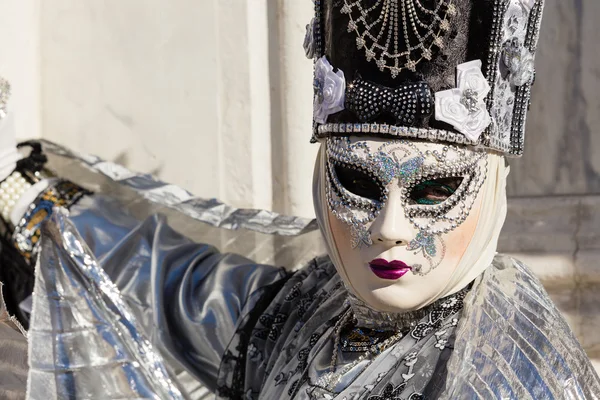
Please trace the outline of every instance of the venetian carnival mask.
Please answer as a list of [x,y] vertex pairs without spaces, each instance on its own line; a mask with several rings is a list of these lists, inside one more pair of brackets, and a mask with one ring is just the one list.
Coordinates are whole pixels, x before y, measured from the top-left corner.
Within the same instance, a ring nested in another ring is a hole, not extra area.
[[481,203],[479,194],[486,177],[488,158],[487,154],[456,146],[405,140],[351,138],[332,138],[327,141],[323,166],[326,179],[322,183],[327,206],[327,214],[334,250],[339,256],[337,267],[352,292],[372,307],[380,311],[404,311],[418,308],[439,294],[449,282],[472,239],[478,220]]

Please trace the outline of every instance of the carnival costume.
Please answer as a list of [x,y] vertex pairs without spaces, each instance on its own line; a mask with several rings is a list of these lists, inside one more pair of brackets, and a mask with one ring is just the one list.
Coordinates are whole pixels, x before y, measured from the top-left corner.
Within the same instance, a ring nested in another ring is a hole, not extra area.
[[[262,211],[235,210],[216,201],[196,199],[186,191],[90,156],[81,156],[53,143],[28,143],[32,150],[0,188],[10,195],[1,203],[9,244],[18,250],[21,259],[3,248],[3,278],[8,288],[21,269],[35,269],[35,291],[30,298],[27,284],[10,289],[8,308],[28,327],[29,355],[28,397],[33,399],[64,398],[201,398],[207,389],[219,398],[244,399],[593,399],[600,396],[600,380],[578,342],[538,280],[521,262],[495,253],[498,238],[506,213],[506,157],[523,153],[525,119],[535,74],[533,64],[544,0],[315,0],[315,17],[306,29],[305,52],[315,63],[313,141],[321,142],[314,175],[314,200],[320,236],[315,222]],[[329,256],[314,256],[325,247]]]

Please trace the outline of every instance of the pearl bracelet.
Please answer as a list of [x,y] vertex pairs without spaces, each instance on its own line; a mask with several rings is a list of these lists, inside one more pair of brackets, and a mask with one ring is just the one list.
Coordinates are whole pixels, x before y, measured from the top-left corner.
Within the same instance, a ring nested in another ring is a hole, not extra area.
[[9,221],[11,213],[16,204],[21,197],[32,185],[22,176],[20,172],[15,171],[0,184],[0,210],[2,217],[5,221]]

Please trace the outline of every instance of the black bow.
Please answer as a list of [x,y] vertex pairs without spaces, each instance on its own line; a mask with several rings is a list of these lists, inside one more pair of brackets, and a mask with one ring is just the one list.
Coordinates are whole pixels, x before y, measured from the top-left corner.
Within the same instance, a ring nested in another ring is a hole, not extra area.
[[388,114],[396,118],[396,123],[405,126],[413,126],[416,120],[422,118],[430,116],[434,109],[434,102],[430,87],[426,82],[413,82],[405,84],[397,88],[390,88],[372,83],[358,78],[348,85],[346,93],[345,108],[353,112],[361,122],[371,122],[383,114]]

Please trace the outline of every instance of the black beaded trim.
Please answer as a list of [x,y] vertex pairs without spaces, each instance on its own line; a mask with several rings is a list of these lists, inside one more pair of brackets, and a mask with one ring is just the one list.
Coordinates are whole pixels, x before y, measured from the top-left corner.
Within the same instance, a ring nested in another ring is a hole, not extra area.
[[531,85],[527,84],[517,89],[515,95],[515,106],[512,121],[510,140],[511,142],[511,153],[519,156],[523,154],[524,145],[525,123],[527,110],[531,95]]
[[[361,328],[356,326],[356,321],[353,321],[351,325],[345,327],[341,332],[340,337],[341,335],[340,351],[346,353],[366,352],[369,351],[375,353],[379,351],[378,346],[394,335],[394,331],[388,331],[366,328]],[[403,336],[409,333],[411,328],[406,326],[402,331]]]
[[[519,156],[523,155],[526,115],[530,104],[532,83],[528,83],[516,89],[512,123],[510,137],[510,144],[505,143],[493,135],[489,127],[485,134],[483,142],[487,147],[507,153],[514,156]],[[487,99],[487,108],[492,109],[495,93],[495,86],[498,70],[498,65],[502,50],[501,38],[503,22],[510,3],[506,0],[496,0],[494,4],[494,12],[490,52],[488,55],[487,76],[491,89]],[[544,0],[537,0],[531,11],[524,45],[533,53],[536,49],[539,36]]]
[[315,39],[315,60],[317,60],[324,55],[324,49],[323,24],[323,6],[322,4],[323,0],[314,0],[315,12],[314,41]]
[[52,214],[54,206],[69,208],[75,204],[86,195],[92,194],[90,192],[69,181],[63,180],[58,180],[40,194],[34,202],[30,205],[28,210],[16,227],[12,238],[13,244],[26,260],[30,262],[35,259],[39,248],[39,241],[41,234],[41,224]]
[[538,0],[534,5],[531,12],[527,35],[524,44],[532,53],[536,51],[537,46],[538,42],[541,24],[542,17],[542,13],[544,6],[545,0]]
[[[324,48],[323,25],[324,21],[323,20],[323,0],[314,0],[315,19],[315,23],[313,29],[313,39],[315,42],[315,54],[313,58],[314,63],[323,56],[325,52]],[[318,124],[317,122],[313,121],[313,135],[311,136],[310,143],[316,143],[317,139],[314,133]],[[315,91],[316,94],[316,88]]]
[[493,106],[497,68],[500,58],[502,50],[502,45],[501,41],[502,37],[502,29],[504,18],[510,4],[510,0],[495,0],[493,6],[493,16],[490,45],[486,69],[486,76],[491,89],[486,100],[487,104],[487,109],[491,110]]
[[[517,88],[515,95],[515,103],[512,123],[511,128],[511,153],[520,156],[523,154],[524,148],[526,114],[527,114],[531,98],[531,88],[533,83],[531,82]],[[534,52],[538,42],[540,28],[543,5],[543,0],[538,0],[532,9],[530,16],[524,45],[531,51]]]
[[[490,91],[486,100],[487,110],[492,110],[495,92],[495,85],[498,69],[498,65],[502,51],[502,28],[506,12],[510,4],[510,0],[495,0],[492,6],[493,10],[493,16],[489,50],[486,68],[486,76],[490,87]],[[487,147],[504,152],[510,152],[511,147],[493,135],[491,130],[493,125],[490,125],[483,134],[483,144]]]

